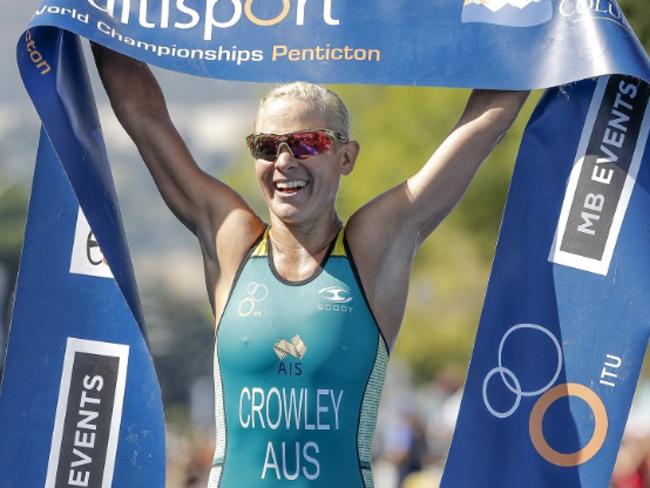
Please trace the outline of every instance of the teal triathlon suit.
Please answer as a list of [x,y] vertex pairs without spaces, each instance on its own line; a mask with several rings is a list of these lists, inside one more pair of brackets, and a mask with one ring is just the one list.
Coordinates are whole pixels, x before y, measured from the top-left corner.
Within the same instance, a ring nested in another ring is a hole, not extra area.
[[331,245],[321,266],[314,276],[302,282],[287,282],[274,269],[271,247],[267,229],[243,261],[217,330],[214,367],[216,415],[216,450],[208,488],[302,487],[325,487],[368,488],[373,486],[371,467],[371,445],[388,358],[387,345],[370,310],[342,232]]

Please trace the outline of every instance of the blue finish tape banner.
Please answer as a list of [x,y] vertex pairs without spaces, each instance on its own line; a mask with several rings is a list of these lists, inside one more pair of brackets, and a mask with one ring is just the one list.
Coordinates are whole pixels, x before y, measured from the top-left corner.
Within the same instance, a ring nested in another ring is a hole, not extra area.
[[[32,34],[27,31],[18,61],[25,82],[43,122],[20,270],[0,401],[0,487],[95,487],[164,486],[164,424],[160,391],[142,327],[143,322],[132,271],[91,89],[77,36],[55,29],[40,29]],[[49,60],[52,76],[43,76],[35,67],[28,47],[38,41],[41,56]]]
[[250,81],[292,81],[297,79],[316,82],[392,84],[519,89],[544,88],[591,77],[614,73],[623,73],[646,79],[650,68],[647,56],[614,0],[182,0],[46,0],[37,11],[29,27],[56,25],[129,55],[163,67],[201,76]]
[[[308,81],[521,89],[544,88],[585,80],[549,90],[536,110],[522,142],[458,422],[443,480],[445,487],[607,487],[650,333],[648,237],[650,233],[650,163],[647,149],[649,60],[614,0],[430,0],[426,1],[308,0],[44,0],[18,44],[20,71],[44,125],[0,407],[0,486],[66,486],[65,481],[93,479],[87,486],[163,486],[162,418],[155,379],[143,336],[138,302],[112,184],[76,34],[153,64],[194,75],[249,81]],[[88,460],[79,424],[76,399],[96,398],[100,379],[110,383],[110,413],[97,414],[107,425],[98,456]],[[107,277],[72,270],[102,268],[99,244],[108,264]],[[74,252],[85,233],[85,257]]]
[[650,288],[650,153],[647,136],[650,129],[649,85],[629,77],[616,75],[547,91],[525,131],[513,179],[455,434],[442,486],[511,487],[543,488],[551,486],[607,488],[650,335],[647,295]]

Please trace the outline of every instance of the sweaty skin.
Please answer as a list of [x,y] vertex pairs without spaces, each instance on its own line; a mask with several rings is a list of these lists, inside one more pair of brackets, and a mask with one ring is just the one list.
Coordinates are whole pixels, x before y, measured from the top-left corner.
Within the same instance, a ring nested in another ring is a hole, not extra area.
[[[413,258],[419,246],[459,201],[480,165],[513,122],[529,92],[513,92],[474,90],[458,122],[440,146],[416,174],[367,203],[352,215],[346,227],[346,236],[357,266],[370,306],[389,345],[393,346],[403,318]],[[117,117],[135,143],[164,200],[171,210],[198,237],[202,251],[208,294],[217,323],[222,313],[237,270],[249,248],[263,231],[264,223],[235,191],[199,168],[171,121],[161,89],[147,65],[93,44],[96,63],[103,83]],[[286,279],[296,281],[307,278],[314,273],[342,224],[335,207],[340,178],[352,171],[359,152],[358,142],[335,143],[330,151],[301,160],[296,159],[284,148],[275,162],[255,160],[256,175],[269,212],[275,269]],[[267,102],[258,116],[256,132],[281,134],[308,128],[332,128],[320,112],[301,100],[282,98]],[[303,180],[307,185],[296,191],[280,191],[277,182]]]

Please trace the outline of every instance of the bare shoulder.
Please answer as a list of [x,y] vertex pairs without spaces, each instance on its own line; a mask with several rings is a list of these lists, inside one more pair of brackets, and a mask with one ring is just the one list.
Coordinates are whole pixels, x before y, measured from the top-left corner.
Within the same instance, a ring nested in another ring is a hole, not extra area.
[[234,282],[238,270],[248,251],[264,231],[264,223],[254,212],[247,207],[242,207],[229,212],[218,227],[205,226],[197,233],[203,257],[206,286],[210,302],[215,318],[220,317]]
[[246,204],[232,208],[226,215],[220,217],[217,225],[206,225],[198,234],[205,260],[213,261],[219,267],[220,273],[228,275],[234,274],[247,251],[264,230],[264,223]]
[[407,215],[409,204],[408,188],[405,183],[401,183],[378,196],[359,209],[350,217],[346,230],[346,235],[350,246],[358,256],[357,260],[366,261],[369,267],[386,265],[388,261],[410,259],[417,247],[418,239],[417,230],[411,225]]

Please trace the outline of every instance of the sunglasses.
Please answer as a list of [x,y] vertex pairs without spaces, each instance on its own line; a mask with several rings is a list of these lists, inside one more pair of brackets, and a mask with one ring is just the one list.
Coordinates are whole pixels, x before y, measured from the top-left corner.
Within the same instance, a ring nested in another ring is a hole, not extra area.
[[247,144],[254,158],[272,162],[277,159],[283,145],[287,147],[294,158],[299,159],[305,159],[309,157],[321,154],[329,150],[334,141],[345,143],[350,142],[343,134],[327,129],[308,129],[285,134],[251,134],[246,139]]

